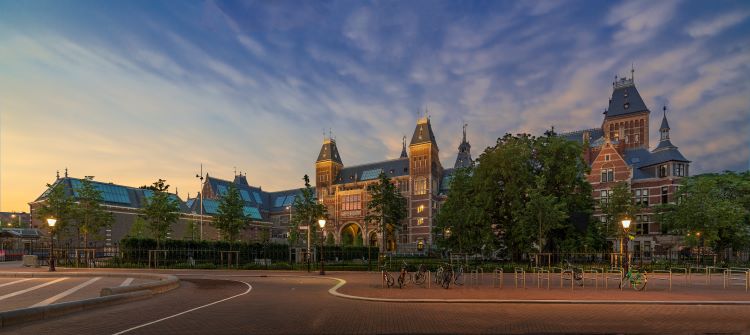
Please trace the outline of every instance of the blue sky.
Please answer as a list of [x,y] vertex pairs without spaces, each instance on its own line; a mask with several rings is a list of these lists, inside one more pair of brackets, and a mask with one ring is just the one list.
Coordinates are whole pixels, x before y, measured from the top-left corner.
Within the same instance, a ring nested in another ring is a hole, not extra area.
[[399,156],[402,135],[411,136],[419,111],[429,110],[445,167],[453,164],[464,121],[476,156],[505,132],[540,132],[553,125],[561,132],[600,126],[615,75],[627,75],[634,63],[636,84],[651,111],[651,147],[655,147],[662,104],[668,104],[673,143],[693,162],[691,173],[748,169],[750,153],[750,3],[741,1],[521,1],[379,1],[375,2],[269,1],[246,2],[200,1],[0,1],[0,6],[0,79],[2,210],[27,210],[25,203],[36,197],[57,171],[68,167],[74,176],[94,175],[99,180],[137,186],[164,177],[183,194],[197,192],[199,182],[194,177],[201,163],[214,176],[231,179],[234,167],[248,174],[250,183],[271,190],[299,187],[301,175],[312,172],[324,131],[333,130],[344,163],[349,166]]

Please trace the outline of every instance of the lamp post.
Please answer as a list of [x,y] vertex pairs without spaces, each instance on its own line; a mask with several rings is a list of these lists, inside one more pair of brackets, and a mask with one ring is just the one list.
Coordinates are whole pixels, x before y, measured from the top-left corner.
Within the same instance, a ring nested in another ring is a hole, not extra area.
[[200,193],[199,191],[200,199],[200,215],[199,219],[200,225],[200,240],[203,241],[203,216],[204,212],[203,207],[203,194],[204,180],[202,168],[202,164],[201,163],[200,174],[196,174],[196,178],[200,180]]
[[696,237],[697,237],[699,242],[698,255],[698,260],[697,265],[700,266],[702,259],[703,244],[703,240],[702,235],[700,231],[696,232]]
[[47,222],[50,228],[50,242],[51,240],[50,248],[49,267],[49,271],[52,272],[56,271],[55,267],[54,248],[54,228],[57,220],[54,218],[49,218],[48,217]]
[[624,218],[621,222],[625,233],[624,237],[625,241],[624,245],[625,255],[623,265],[623,271],[627,273],[627,272],[629,268],[629,229],[631,222],[632,221],[628,218]]
[[324,264],[323,248],[324,244],[323,240],[325,239],[324,236],[324,230],[323,230],[326,223],[326,219],[320,219],[319,218],[318,223],[321,229],[321,253],[320,251],[321,264],[320,275],[325,275]]

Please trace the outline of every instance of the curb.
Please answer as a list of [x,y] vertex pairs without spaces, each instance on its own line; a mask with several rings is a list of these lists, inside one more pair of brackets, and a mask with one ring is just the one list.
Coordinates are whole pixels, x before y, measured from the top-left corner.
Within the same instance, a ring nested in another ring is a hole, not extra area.
[[151,298],[155,294],[163,293],[179,287],[179,279],[172,275],[135,273],[110,273],[88,272],[68,272],[50,273],[28,272],[4,273],[0,272],[0,277],[21,278],[44,278],[65,276],[70,277],[129,277],[145,279],[155,279],[159,281],[129,286],[103,288],[100,292],[100,297],[36,307],[18,309],[4,312],[0,312],[0,329],[13,325],[17,325],[25,322],[42,320],[90,309]]

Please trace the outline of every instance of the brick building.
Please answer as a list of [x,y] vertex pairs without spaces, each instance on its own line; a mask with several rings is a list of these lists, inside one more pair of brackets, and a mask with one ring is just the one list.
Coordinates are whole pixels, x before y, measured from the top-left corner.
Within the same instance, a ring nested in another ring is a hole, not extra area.
[[[636,237],[632,248],[636,255],[647,255],[652,251],[658,249],[670,249],[676,242],[676,237],[664,234],[658,223],[654,221],[654,206],[675,201],[674,197],[681,178],[688,176],[690,161],[685,158],[671,141],[669,135],[670,130],[664,106],[659,132],[660,138],[655,148],[649,149],[649,120],[651,112],[645,104],[638,91],[632,78],[622,78],[613,83],[612,94],[601,127],[560,134],[565,138],[582,143],[584,147],[584,158],[590,164],[591,172],[587,178],[593,189],[593,196],[598,204],[607,202],[615,185],[620,182],[627,182],[633,194],[635,202],[645,206],[633,220],[631,230],[635,231]],[[598,205],[593,215],[602,222],[606,220]]]

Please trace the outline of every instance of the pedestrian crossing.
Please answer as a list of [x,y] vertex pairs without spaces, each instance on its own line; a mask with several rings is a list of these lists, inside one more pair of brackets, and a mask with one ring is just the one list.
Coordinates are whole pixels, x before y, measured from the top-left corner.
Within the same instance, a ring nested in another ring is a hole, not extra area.
[[101,289],[108,287],[128,286],[142,283],[142,279],[115,277],[66,277],[61,273],[61,277],[43,278],[6,278],[0,277],[0,312],[32,307],[40,307],[58,303],[99,297]]

